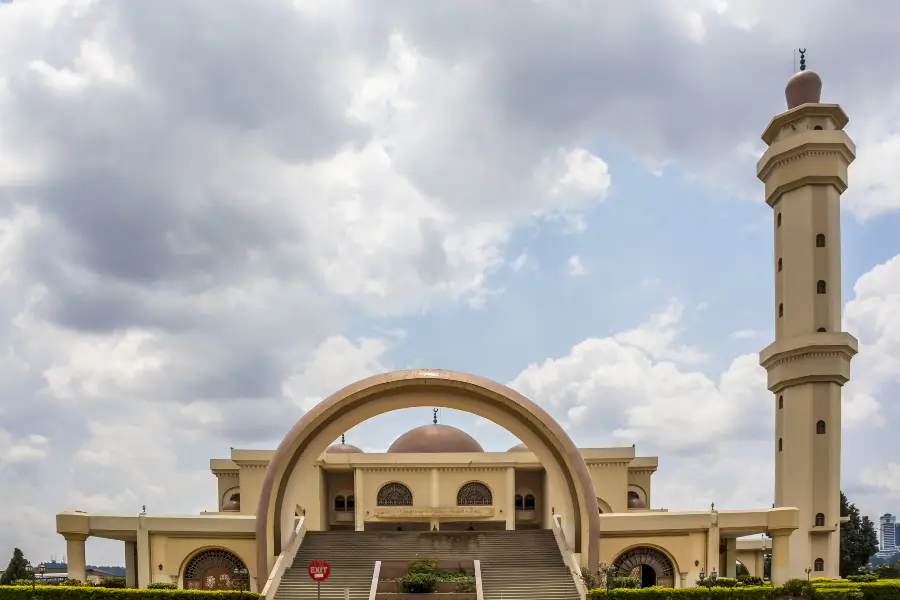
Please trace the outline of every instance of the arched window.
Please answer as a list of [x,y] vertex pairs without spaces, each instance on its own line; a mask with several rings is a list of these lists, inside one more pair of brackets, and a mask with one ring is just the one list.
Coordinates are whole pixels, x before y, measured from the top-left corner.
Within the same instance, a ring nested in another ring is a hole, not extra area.
[[819,420],[816,424],[816,433],[821,435],[826,433],[826,424],[824,420]]
[[202,550],[189,560],[185,566],[183,574],[183,580],[185,589],[204,590],[233,590],[232,576],[235,569],[246,569],[246,565],[236,555],[229,551],[221,548]]
[[784,404],[783,396],[779,395],[778,400],[778,408],[783,410]]
[[780,227],[782,224],[782,217],[781,213],[778,213],[776,218],[777,226],[778,227]]
[[515,497],[515,504],[516,510],[524,510],[524,506],[523,497],[521,494],[516,494]]
[[815,526],[819,527],[823,527],[825,524],[825,517],[823,513],[817,513],[815,517]]
[[386,484],[379,489],[377,496],[377,506],[412,506],[412,492],[407,486],[401,483],[394,482]]
[[783,303],[780,303],[778,307],[778,315],[779,317],[783,317],[784,311]]
[[783,268],[783,263],[782,258],[778,258],[777,264],[777,268],[778,272],[781,272]]
[[817,125],[812,129],[817,130],[823,130],[823,127],[821,125]]
[[458,490],[457,497],[457,506],[488,506],[492,505],[492,492],[483,482],[470,482],[465,484]]
[[780,438],[778,440],[778,450],[780,453],[783,449],[783,440],[784,439]]
[[819,280],[816,284],[816,288],[817,294],[825,294],[826,292],[826,282],[823,280]]
[[334,498],[334,510],[342,512],[346,510],[346,501],[344,496],[339,495]]
[[822,327],[821,327],[817,329],[817,332],[826,332],[826,328]]
[[825,247],[826,245],[826,239],[824,234],[820,233],[816,235],[816,247]]
[[530,494],[526,494],[524,498],[524,510],[535,510],[535,499],[534,495]]
[[355,500],[354,495],[348,495],[346,499],[346,510],[349,511],[354,511],[355,509]]
[[819,572],[825,571],[824,570],[824,560],[821,558],[817,558],[814,562],[814,571]]

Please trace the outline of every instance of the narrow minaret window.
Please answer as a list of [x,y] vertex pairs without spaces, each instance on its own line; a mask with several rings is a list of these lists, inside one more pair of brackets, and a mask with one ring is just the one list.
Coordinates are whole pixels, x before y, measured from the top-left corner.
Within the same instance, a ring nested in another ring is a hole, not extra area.
[[816,434],[820,435],[824,435],[826,432],[826,424],[824,420],[819,420],[816,425]]
[[784,439],[780,438],[778,440],[778,451],[781,452],[783,451],[783,440]]
[[778,213],[776,219],[777,223],[777,227],[781,227],[782,223],[782,217],[781,213]]
[[784,401],[783,396],[779,395],[778,400],[778,407],[779,409],[783,409],[784,405]]
[[783,267],[783,262],[781,258],[779,258],[777,262],[777,268],[778,272],[781,272]]
[[815,517],[815,521],[814,522],[815,526],[819,527],[823,527],[825,524],[825,517],[823,513],[817,513]]
[[826,246],[826,239],[824,234],[820,233],[816,235],[816,247],[820,247],[821,248]]
[[784,315],[784,308],[783,303],[780,303],[778,309],[778,317],[783,317]]
[[825,294],[826,292],[826,282],[823,280],[818,280],[816,286],[816,290],[817,294]]

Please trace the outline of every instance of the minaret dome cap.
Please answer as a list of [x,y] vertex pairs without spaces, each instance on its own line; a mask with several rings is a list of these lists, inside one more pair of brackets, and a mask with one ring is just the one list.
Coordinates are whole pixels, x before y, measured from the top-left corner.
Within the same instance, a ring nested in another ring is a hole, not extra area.
[[812,71],[803,70],[797,73],[791,77],[786,86],[785,93],[788,109],[792,109],[798,106],[808,103],[819,103],[821,98],[822,81],[818,74]]
[[786,86],[785,93],[787,104],[789,110],[801,105],[809,103],[819,103],[821,98],[822,82],[818,74],[812,71],[806,70],[806,64],[805,57],[806,49],[800,49],[800,71],[793,75],[789,80]]

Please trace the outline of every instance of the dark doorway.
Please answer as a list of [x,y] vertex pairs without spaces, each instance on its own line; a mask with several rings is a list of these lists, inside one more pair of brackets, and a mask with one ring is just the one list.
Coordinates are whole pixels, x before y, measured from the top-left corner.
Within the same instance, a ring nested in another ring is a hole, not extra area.
[[657,578],[655,570],[651,566],[646,564],[641,564],[641,582],[642,588],[652,587],[657,585]]

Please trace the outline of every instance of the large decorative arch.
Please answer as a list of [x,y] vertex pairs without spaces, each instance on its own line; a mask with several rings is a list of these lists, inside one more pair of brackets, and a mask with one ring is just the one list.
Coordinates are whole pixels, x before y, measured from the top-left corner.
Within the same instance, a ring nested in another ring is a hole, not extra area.
[[457,506],[489,506],[493,504],[493,494],[489,486],[480,481],[471,481],[461,485],[457,492],[456,502]]
[[179,574],[184,589],[213,590],[233,590],[233,573],[235,568],[246,569],[246,564],[238,555],[230,550],[219,547],[207,547],[197,551],[184,562]]
[[289,522],[281,515],[289,481],[300,459],[317,456],[342,432],[374,416],[402,408],[433,406],[460,409],[495,422],[523,441],[544,465],[548,473],[561,478],[572,512],[574,550],[581,554],[587,567],[594,572],[599,564],[600,518],[590,474],[578,449],[558,423],[538,405],[510,388],[478,376],[443,370],[407,370],[378,375],[354,383],[337,392],[306,413],[285,436],[268,466],[262,484],[256,516],[257,563],[259,578],[266,577],[277,553],[281,551]]

